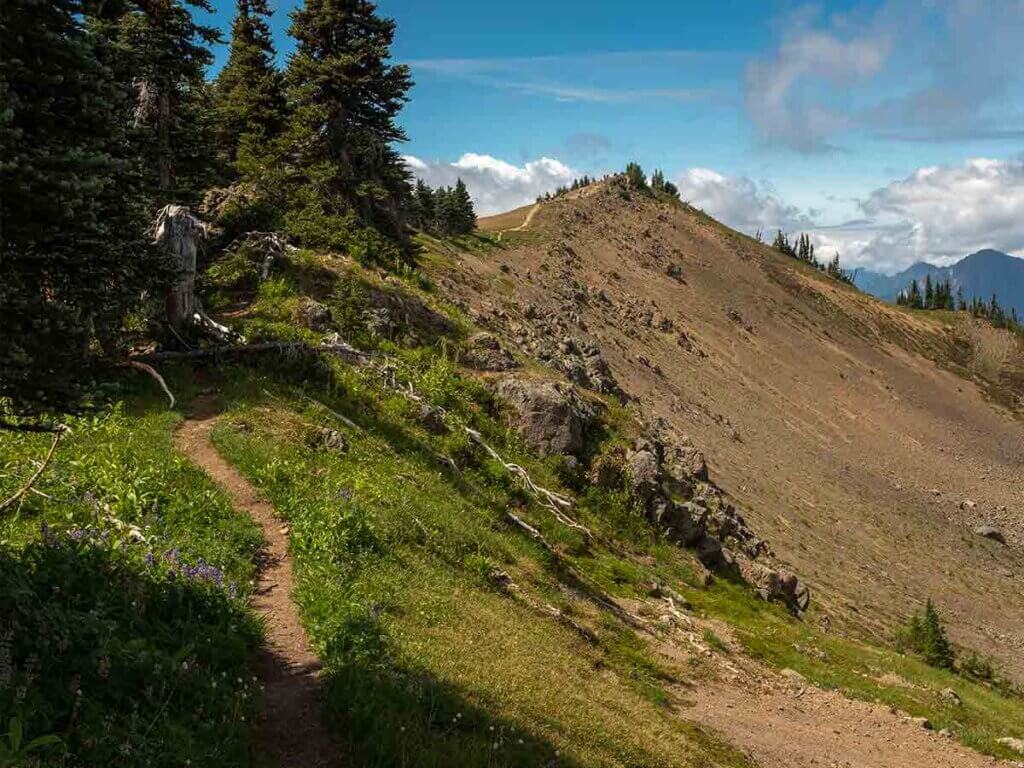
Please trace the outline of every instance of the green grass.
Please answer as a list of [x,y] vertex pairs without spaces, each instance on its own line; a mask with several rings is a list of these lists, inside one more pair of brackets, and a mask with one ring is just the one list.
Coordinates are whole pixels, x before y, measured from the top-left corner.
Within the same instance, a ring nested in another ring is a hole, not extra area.
[[[223,492],[171,450],[171,430],[180,418],[152,400],[134,400],[103,415],[70,420],[72,434],[60,444],[53,462],[23,502],[0,518],[0,740],[13,721],[27,740],[55,735],[60,741],[22,756],[21,766],[248,766],[251,723],[257,693],[250,667],[261,630],[243,603],[253,576],[252,557],[261,540],[255,525],[232,510]],[[49,437],[0,433],[0,498],[19,488],[48,447]]]
[[[524,500],[490,464],[460,449],[456,436],[431,436],[414,424],[404,398],[381,392],[357,373],[340,371],[333,395],[321,390],[316,395],[360,426],[350,431],[278,377],[233,373],[223,381],[230,408],[212,435],[217,447],[264,491],[289,523],[298,577],[297,598],[305,624],[327,670],[328,703],[356,764],[372,766],[517,766],[557,764],[571,766],[752,765],[746,758],[671,712],[672,685],[683,673],[656,659],[644,641],[594,602],[590,584],[578,582],[545,552],[504,522],[501,512],[508,505],[523,506]],[[422,390],[482,430],[494,443],[552,484],[557,481],[489,416],[486,396],[471,382],[439,367],[436,360],[417,369]],[[539,524],[555,545],[569,553],[582,545],[575,534],[562,533],[536,509],[525,505],[519,512]],[[348,452],[311,449],[308,436],[323,425],[345,433]],[[596,646],[540,609],[551,603],[597,634]],[[460,477],[442,471],[435,451],[458,455],[463,466]],[[517,585],[512,591],[499,587],[495,575],[500,570]]]

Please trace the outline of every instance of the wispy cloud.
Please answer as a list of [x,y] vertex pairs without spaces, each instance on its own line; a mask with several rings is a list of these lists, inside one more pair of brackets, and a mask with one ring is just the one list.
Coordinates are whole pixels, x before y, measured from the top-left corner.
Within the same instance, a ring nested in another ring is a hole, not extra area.
[[506,58],[454,58],[418,59],[407,62],[415,72],[463,79],[479,84],[562,101],[616,104],[653,100],[686,103],[710,99],[718,94],[717,90],[706,85],[686,84],[687,80],[696,81],[698,73],[714,70],[714,61],[735,60],[738,54],[727,52],[671,51],[623,51]]
[[1019,140],[1022,132],[1012,127],[1022,108],[1024,57],[1024,3],[1019,0],[930,0],[886,0],[873,12],[859,18],[838,14],[824,17],[804,9],[786,28],[775,50],[748,63],[746,82],[747,113],[764,142],[806,152],[831,149],[845,137],[858,132],[872,137],[908,142],[982,141]]

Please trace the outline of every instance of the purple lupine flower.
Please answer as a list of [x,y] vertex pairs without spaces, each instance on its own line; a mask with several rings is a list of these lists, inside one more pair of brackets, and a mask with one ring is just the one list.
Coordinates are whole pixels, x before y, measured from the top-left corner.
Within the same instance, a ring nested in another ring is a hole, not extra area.
[[154,555],[152,551],[147,551],[144,557],[145,562],[148,567],[153,567],[155,563]]
[[86,531],[80,528],[76,527],[71,529],[68,533],[68,537],[74,541],[79,541],[83,539],[86,535]]
[[238,585],[236,581],[232,581],[229,585],[228,590],[229,597],[233,599],[237,597],[238,593]]

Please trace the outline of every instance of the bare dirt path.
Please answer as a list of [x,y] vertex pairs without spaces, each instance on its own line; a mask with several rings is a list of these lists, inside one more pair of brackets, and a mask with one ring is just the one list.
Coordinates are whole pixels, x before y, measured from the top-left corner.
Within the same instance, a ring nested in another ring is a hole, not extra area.
[[515,227],[505,230],[500,231],[497,236],[497,240],[500,242],[506,232],[515,232],[522,231],[528,228],[536,214],[540,210],[541,204],[537,203],[530,209],[522,223]]
[[848,699],[839,693],[772,676],[757,680],[746,678],[700,685],[687,693],[694,706],[685,710],[687,718],[710,727],[724,736],[728,742],[750,754],[761,768],[946,768],[979,768],[1014,765],[973,751],[956,743],[953,739],[925,729],[920,723],[906,718],[884,706]]
[[263,687],[262,708],[259,716],[256,747],[259,751],[259,763],[286,768],[327,768],[339,765],[337,745],[322,722],[318,682],[319,660],[311,650],[292,598],[294,583],[291,561],[287,553],[287,529],[275,515],[274,510],[236,469],[221,457],[208,438],[217,418],[201,403],[195,403],[196,413],[183,423],[175,438],[177,448],[226,490],[235,506],[250,515],[260,526],[266,545],[260,556],[257,584],[251,603],[256,612],[265,619],[266,642],[258,661],[258,674]]

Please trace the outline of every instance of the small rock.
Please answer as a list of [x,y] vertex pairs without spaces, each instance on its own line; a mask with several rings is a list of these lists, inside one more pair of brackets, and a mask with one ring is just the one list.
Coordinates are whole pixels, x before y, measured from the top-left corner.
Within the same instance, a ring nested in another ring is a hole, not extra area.
[[1003,533],[996,527],[989,525],[981,525],[974,529],[975,534],[984,538],[995,541],[1002,544],[1006,543]]
[[968,499],[961,502],[960,509],[965,510],[974,510],[977,506],[977,502]]
[[344,452],[348,452],[348,444],[344,437],[337,431],[326,427],[320,427],[312,436],[309,442],[312,447],[320,448],[335,451]]
[[955,706],[962,706],[962,700],[954,689],[950,688],[946,688],[941,691],[942,697]]
[[1024,739],[1009,737],[1004,737],[997,740],[997,743],[1001,744],[1006,747],[1021,754],[1024,754]]
[[929,719],[925,717],[906,717],[905,720],[925,730],[932,730],[933,727]]

